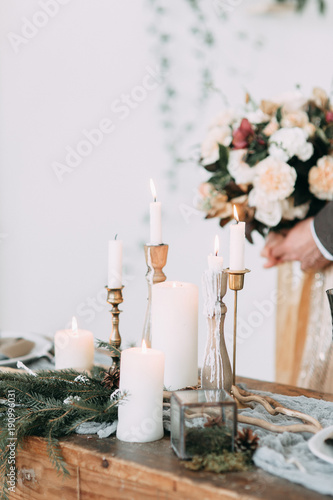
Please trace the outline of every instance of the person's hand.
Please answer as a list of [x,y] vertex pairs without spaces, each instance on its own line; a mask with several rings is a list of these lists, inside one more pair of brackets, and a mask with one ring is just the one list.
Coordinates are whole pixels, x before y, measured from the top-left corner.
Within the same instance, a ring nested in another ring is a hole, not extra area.
[[264,263],[264,268],[269,268],[273,267],[278,264],[280,260],[273,256],[272,253],[272,249],[273,249],[275,245],[280,244],[282,243],[285,237],[286,236],[280,233],[270,232],[267,237],[265,243],[265,245],[260,255],[268,260]]
[[287,234],[287,235],[278,241],[269,249],[269,262],[278,262],[300,261],[302,271],[319,270],[324,268],[332,262],[326,259],[325,259],[319,250],[313,238],[311,230],[311,224],[312,218],[308,218],[296,224]]

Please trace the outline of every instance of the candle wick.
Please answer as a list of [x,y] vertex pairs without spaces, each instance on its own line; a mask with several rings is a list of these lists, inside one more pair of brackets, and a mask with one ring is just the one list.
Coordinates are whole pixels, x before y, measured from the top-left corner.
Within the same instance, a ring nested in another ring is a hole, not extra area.
[[118,234],[116,234],[114,240],[117,240]]
[[157,200],[157,197],[155,195],[154,197],[154,201],[156,204]]

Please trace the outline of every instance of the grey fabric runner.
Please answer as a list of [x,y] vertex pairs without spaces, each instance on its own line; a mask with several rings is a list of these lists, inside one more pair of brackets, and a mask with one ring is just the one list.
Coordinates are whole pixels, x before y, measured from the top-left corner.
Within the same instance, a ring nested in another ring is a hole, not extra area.
[[[256,466],[272,474],[299,484],[323,494],[333,495],[333,465],[318,458],[308,448],[307,442],[314,434],[306,433],[296,433],[286,432],[279,434],[267,431],[258,427],[251,426],[260,439],[260,445],[253,457]],[[288,408],[306,413],[317,419],[324,428],[333,425],[333,403],[303,396],[294,397],[280,395],[259,391],[250,391],[261,395],[269,395]],[[269,422],[281,425],[301,422],[299,420],[282,415],[272,416],[259,403],[253,403],[253,409],[247,409],[241,410],[241,414],[263,419]],[[248,425],[239,423],[240,428]]]

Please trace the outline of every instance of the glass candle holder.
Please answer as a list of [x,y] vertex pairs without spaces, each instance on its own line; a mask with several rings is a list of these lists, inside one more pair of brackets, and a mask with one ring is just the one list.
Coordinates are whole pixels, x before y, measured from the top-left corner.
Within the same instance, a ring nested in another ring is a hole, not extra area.
[[204,455],[210,453],[220,453],[223,449],[234,452],[234,442],[237,431],[237,406],[235,400],[223,389],[221,390],[189,390],[174,392],[171,397],[171,446],[179,458],[184,459],[190,459],[195,455]]

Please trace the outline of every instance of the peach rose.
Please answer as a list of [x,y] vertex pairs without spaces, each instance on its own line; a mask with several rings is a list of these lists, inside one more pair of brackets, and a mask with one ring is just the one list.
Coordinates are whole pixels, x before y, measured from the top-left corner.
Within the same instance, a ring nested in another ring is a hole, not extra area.
[[269,156],[257,164],[256,173],[253,184],[254,185],[254,189],[269,201],[283,200],[289,196],[290,196],[294,189],[297,175],[295,169],[283,161]]
[[328,97],[326,92],[322,89],[318,87],[317,87],[313,89],[312,99],[317,106],[322,109],[325,109],[327,105],[328,101]]
[[263,133],[268,137],[269,137],[279,129],[279,125],[276,119],[274,117],[266,126],[263,130]]
[[309,172],[309,186],[310,192],[314,194],[318,199],[325,200],[333,200],[333,156],[324,156],[318,160],[317,165],[311,168]]
[[202,183],[199,188],[199,193],[200,199],[198,203],[198,209],[206,212],[206,218],[211,218],[218,217],[223,219],[224,218],[232,216],[233,212],[232,204],[228,200],[228,196],[217,191],[213,185],[209,183]]

